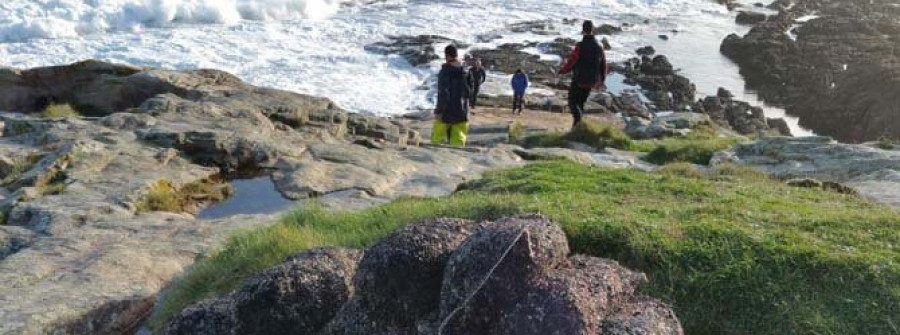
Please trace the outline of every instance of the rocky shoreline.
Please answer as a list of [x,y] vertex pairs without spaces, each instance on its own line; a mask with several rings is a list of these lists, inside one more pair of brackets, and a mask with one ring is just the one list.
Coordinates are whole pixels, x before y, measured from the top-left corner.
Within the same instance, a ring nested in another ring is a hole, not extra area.
[[777,0],[768,7],[778,13],[756,23],[746,36],[730,35],[721,44],[721,52],[736,62],[750,87],[758,91],[766,101],[786,107],[788,114],[799,116],[801,125],[845,142],[858,142],[873,141],[883,137],[894,139],[900,138],[900,121],[895,108],[899,63],[895,46],[900,32],[900,23],[896,18],[900,12],[894,3],[881,0],[862,2],[827,0]]
[[[92,61],[64,66],[2,73],[3,92],[20,92],[0,99],[3,108],[33,113],[49,102],[70,104],[87,117],[51,119],[32,114],[2,114],[3,136],[0,140],[0,166],[4,172],[3,199],[4,224],[0,226],[0,333],[40,333],[60,331],[70,333],[119,332],[148,315],[158,292],[197,258],[221,243],[234,231],[268,225],[277,220],[275,215],[246,215],[211,221],[197,220],[191,213],[157,209],[153,201],[175,198],[201,202],[210,197],[199,184],[222,177],[262,171],[270,175],[279,192],[290,199],[319,202],[330,208],[347,210],[380,204],[402,196],[439,196],[449,194],[460,184],[489,169],[518,166],[536,155],[518,147],[505,145],[467,150],[420,146],[420,132],[406,127],[402,121],[349,114],[325,99],[246,85],[227,73],[208,70],[181,72],[144,69]],[[621,167],[636,166],[635,158],[596,153],[585,156],[594,164]]]
[[[403,196],[433,197],[451,194],[462,184],[489,170],[520,166],[539,159],[567,159],[592,166],[654,170],[657,166],[641,161],[639,154],[583,147],[527,149],[508,143],[509,124],[475,124],[472,133],[487,138],[468,150],[422,144],[429,121],[406,118],[381,118],[349,113],[323,98],[252,86],[229,74],[216,70],[169,71],[89,61],[69,65],[28,70],[0,69],[0,110],[20,112],[0,114],[3,132],[0,141],[0,210],[4,221],[0,228],[0,333],[126,333],[151,312],[161,290],[198,259],[219,246],[236,231],[267,226],[277,221],[278,215],[246,215],[199,221],[193,211],[228,194],[220,181],[240,176],[268,176],[280,194],[303,205],[313,201],[333,210],[351,210],[385,203]],[[760,136],[759,142],[744,144],[717,156],[712,164],[735,163],[757,167],[781,179],[814,177],[822,181],[842,183],[877,201],[900,206],[899,149],[836,143],[826,138],[796,139],[767,136],[785,133],[781,125],[750,105],[733,99],[727,91],[699,100],[687,78],[680,76],[666,58],[644,49],[645,57],[615,66],[625,89],[592,97],[591,110],[599,115],[625,115],[624,127],[635,139],[686,136],[693,129],[710,126],[729,137]],[[529,109],[563,111],[565,90],[559,79],[547,72],[553,68],[516,44],[476,53],[488,62],[502,64],[496,57],[510,57],[520,64],[534,66],[536,82],[555,95],[528,97]],[[416,61],[434,59],[434,44],[448,41],[434,36],[426,38],[398,38],[399,45],[380,45],[382,52],[397,53]],[[353,309],[346,301],[359,252],[346,252],[339,257],[344,288],[332,308]],[[211,315],[226,323],[234,320],[232,304],[217,299],[184,312],[189,317]],[[596,276],[578,265],[600,263],[617,273],[633,273],[603,260],[554,257],[576,276]],[[667,308],[633,294],[633,290],[622,296],[665,319],[671,334],[679,332]],[[643,329],[613,315],[634,306],[576,306],[581,311],[602,308],[604,325],[622,325],[623,329]],[[69,104],[80,116],[50,119],[39,114],[50,104]],[[571,41],[559,39],[556,44],[537,46],[561,51]],[[486,96],[486,103],[501,106],[509,99]],[[183,201],[173,208],[157,202],[169,198]],[[527,24],[512,28],[546,31],[541,25]],[[289,260],[289,264],[305,264],[308,255]],[[322,315],[315,321],[320,325],[336,315]],[[431,315],[414,321],[435,322]],[[567,287],[572,290],[594,290],[586,287]],[[564,248],[552,252],[565,256]]]

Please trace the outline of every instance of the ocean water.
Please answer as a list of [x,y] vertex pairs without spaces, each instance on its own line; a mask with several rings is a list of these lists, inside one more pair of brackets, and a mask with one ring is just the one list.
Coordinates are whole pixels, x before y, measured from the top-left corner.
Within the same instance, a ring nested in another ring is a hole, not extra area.
[[[633,49],[652,44],[696,83],[701,94],[714,94],[721,85],[742,98],[761,105],[754,93],[746,89],[736,66],[718,53],[719,42],[729,33],[745,33],[748,28],[734,24],[734,14],[710,0],[408,0],[365,1],[315,0],[3,0],[0,4],[0,65],[22,68],[62,64],[92,58],[137,65],[174,69],[215,68],[233,73],[253,84],[329,97],[348,110],[381,115],[393,115],[431,107],[434,99],[427,90],[419,89],[437,72],[438,62],[429,67],[413,67],[400,57],[371,54],[363,49],[368,44],[384,40],[393,35],[439,34],[473,44],[473,48],[490,47],[509,42],[552,40],[558,36],[523,34],[506,34],[503,39],[484,44],[475,43],[477,35],[501,30],[508,24],[528,20],[590,18],[599,23],[634,24],[624,32],[610,38],[614,49],[610,54],[610,59],[623,60],[633,56]],[[563,36],[577,37],[580,26],[558,24],[557,28]],[[799,134],[807,134],[792,117],[789,121]],[[767,107],[770,116],[783,116],[783,110]],[[660,34],[670,35],[668,42],[658,39]]]

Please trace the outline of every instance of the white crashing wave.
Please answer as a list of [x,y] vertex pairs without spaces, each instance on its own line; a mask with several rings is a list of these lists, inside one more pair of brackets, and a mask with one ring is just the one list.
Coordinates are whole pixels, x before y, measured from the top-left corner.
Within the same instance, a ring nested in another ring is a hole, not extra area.
[[25,41],[36,38],[63,38],[117,30],[138,31],[145,27],[162,27],[176,23],[198,23],[233,24],[243,20],[321,19],[334,14],[345,0],[1,0],[0,5],[0,42],[12,42]]

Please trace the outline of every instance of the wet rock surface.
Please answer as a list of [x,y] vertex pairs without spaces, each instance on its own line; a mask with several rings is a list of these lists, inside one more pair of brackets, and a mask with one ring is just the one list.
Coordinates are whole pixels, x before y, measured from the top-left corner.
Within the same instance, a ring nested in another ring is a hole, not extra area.
[[[521,215],[490,222],[475,223],[462,220],[438,219],[402,228],[369,249],[358,267],[353,293],[330,323],[317,329],[304,328],[304,334],[511,334],[683,334],[680,323],[669,306],[635,293],[647,280],[644,275],[627,269],[613,261],[584,256],[568,257],[568,245],[561,228],[540,215]],[[228,315],[231,295],[214,303],[204,302],[188,308],[169,327],[183,327],[189,319],[191,326],[204,324],[223,333],[233,332],[220,325],[233,325],[238,328],[248,320],[238,314]],[[308,260],[314,262],[324,256],[310,252]],[[392,271],[411,273],[410,277],[392,275]],[[303,299],[314,301],[320,297],[302,294]],[[345,278],[346,272],[337,271],[336,275]],[[330,309],[319,314],[331,317]],[[227,321],[213,326],[218,319]],[[273,304],[281,303],[272,296]]]
[[721,47],[722,53],[738,63],[750,87],[758,90],[767,101],[786,106],[789,113],[800,117],[800,124],[821,134],[832,136],[844,142],[861,142],[875,140],[882,136],[900,138],[900,118],[896,117],[895,105],[898,73],[900,69],[896,46],[900,25],[896,18],[900,11],[892,1],[849,2],[830,0],[814,0],[794,1],[778,0],[771,5],[779,14],[757,24],[744,36],[732,35],[724,40]]
[[373,43],[365,47],[365,50],[373,53],[384,54],[394,54],[399,55],[408,61],[411,65],[416,66],[424,65],[443,58],[443,50],[436,51],[435,46],[439,44],[453,44],[459,47],[467,47],[464,43],[459,42],[446,37],[435,35],[420,35],[416,36],[391,36],[389,41]]

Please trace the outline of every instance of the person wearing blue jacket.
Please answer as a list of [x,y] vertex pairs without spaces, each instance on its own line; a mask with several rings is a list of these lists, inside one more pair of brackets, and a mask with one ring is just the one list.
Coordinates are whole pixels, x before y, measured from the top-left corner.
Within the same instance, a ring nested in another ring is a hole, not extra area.
[[529,80],[527,75],[523,73],[521,69],[517,69],[516,72],[512,78],[511,83],[513,90],[514,94],[513,99],[513,114],[521,114],[523,110],[523,102],[525,93],[529,85]]

